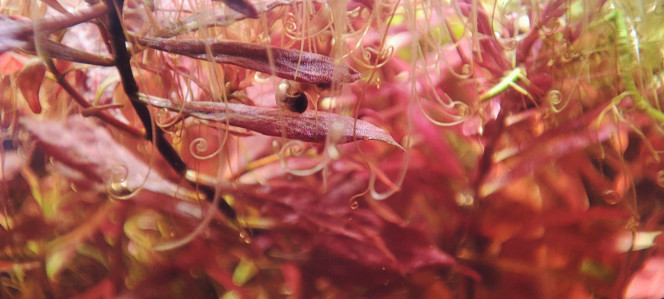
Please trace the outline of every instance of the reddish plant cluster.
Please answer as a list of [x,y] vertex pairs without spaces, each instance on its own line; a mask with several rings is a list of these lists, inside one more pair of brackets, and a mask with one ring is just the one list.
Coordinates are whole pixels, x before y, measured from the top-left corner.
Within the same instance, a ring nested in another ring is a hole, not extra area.
[[661,4],[650,0],[638,7],[617,0],[492,2],[488,1],[352,1],[236,0],[191,2],[151,1],[48,1],[3,5],[0,21],[1,172],[0,291],[3,297],[194,297],[255,298],[259,297],[550,298],[657,298],[664,297],[661,243],[664,172],[660,101],[662,64]]

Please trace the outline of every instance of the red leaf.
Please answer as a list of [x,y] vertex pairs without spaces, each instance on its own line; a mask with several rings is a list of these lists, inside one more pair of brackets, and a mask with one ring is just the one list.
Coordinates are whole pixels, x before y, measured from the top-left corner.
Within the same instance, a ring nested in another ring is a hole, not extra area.
[[[523,146],[514,156],[507,157],[504,162],[494,166],[494,172],[482,186],[480,191],[482,196],[486,196],[495,192],[503,188],[507,185],[532,173],[544,165],[570,154],[584,149],[594,144],[605,141],[614,134],[617,129],[613,123],[605,122],[597,127],[593,126],[589,127],[573,127],[582,124],[586,124],[594,119],[586,116],[594,116],[596,111],[602,110],[596,109],[568,124],[568,131],[556,130],[551,130],[545,135],[541,136],[527,146]],[[507,165],[510,167],[505,167],[505,163],[515,163]]]
[[[245,202],[261,208],[263,216],[275,222],[275,229],[264,231],[256,243],[267,244],[275,251],[284,251],[284,255],[296,255],[302,268],[302,278],[307,279],[324,276],[343,284],[355,286],[381,286],[401,280],[408,274],[414,273],[426,268],[440,268],[454,266],[466,274],[473,275],[477,274],[457,265],[455,259],[435,246],[427,231],[422,227],[399,223],[392,223],[380,217],[370,209],[362,208],[351,210],[346,194],[356,192],[357,187],[362,188],[362,181],[349,189],[346,182],[340,180],[340,185],[330,186],[330,191],[324,194],[320,194],[301,185],[291,182],[282,184],[272,181],[269,190],[247,186],[239,191]],[[295,253],[289,251],[294,243],[298,245]]]
[[[186,194],[189,189],[185,186],[179,186],[164,178],[164,176],[154,169],[150,171],[148,165],[111,137],[108,131],[75,114],[63,121],[45,120],[39,120],[24,117],[20,119],[21,125],[34,136],[41,148],[47,153],[70,168],[84,175],[84,180],[88,183],[97,184],[96,188],[104,190],[103,184],[109,183],[114,172],[126,172],[126,180],[123,186],[130,190],[135,190],[141,186],[146,190],[172,197],[178,194]],[[144,176],[148,176],[146,181]]]
[[288,290],[292,295],[293,298],[302,298],[302,274],[298,267],[292,263],[288,263],[281,264],[281,270],[284,277],[285,284],[288,288]]
[[[339,134],[336,140],[340,143],[347,143],[356,140],[379,140],[398,147],[401,147],[388,133],[368,122],[327,112],[307,111],[301,114],[284,113],[276,108],[259,107],[233,103],[207,102],[194,101],[181,104],[162,100],[141,98],[143,102],[162,108],[180,112],[198,118],[223,123],[227,121],[232,126],[240,127],[266,135],[273,136],[280,136],[284,133],[286,138],[295,139],[310,142],[324,142],[329,134]],[[353,132],[355,125],[355,139]]]
[[18,73],[17,82],[18,87],[33,113],[39,114],[41,112],[42,108],[39,101],[39,92],[44,76],[46,69],[45,65],[39,60],[33,60],[24,65],[23,69]]

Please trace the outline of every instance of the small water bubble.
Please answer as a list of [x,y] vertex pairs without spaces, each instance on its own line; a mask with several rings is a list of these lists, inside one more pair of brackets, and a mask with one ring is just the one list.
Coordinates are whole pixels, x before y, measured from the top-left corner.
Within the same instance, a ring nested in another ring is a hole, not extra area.
[[352,18],[357,18],[360,14],[360,8],[362,8],[358,6],[358,7],[348,12],[348,16]]
[[602,197],[603,201],[610,205],[614,205],[618,203],[619,202],[621,198],[619,193],[614,190],[606,190],[602,195]]
[[350,204],[350,208],[353,210],[356,210],[359,206],[359,202],[356,200],[351,200]]
[[664,188],[664,170],[661,170],[657,172],[656,181],[659,186]]
[[122,199],[122,197],[130,195],[132,193],[128,186],[128,185],[127,181],[122,181],[120,182],[113,182],[108,186],[109,190],[108,190],[110,194],[118,198],[118,199]]
[[457,204],[457,205],[462,206],[469,207],[473,205],[474,204],[474,200],[473,195],[467,192],[460,192],[455,195],[455,200]]
[[252,241],[251,242],[251,237],[249,235],[246,231],[241,231],[239,235],[240,239],[246,244],[250,244]]

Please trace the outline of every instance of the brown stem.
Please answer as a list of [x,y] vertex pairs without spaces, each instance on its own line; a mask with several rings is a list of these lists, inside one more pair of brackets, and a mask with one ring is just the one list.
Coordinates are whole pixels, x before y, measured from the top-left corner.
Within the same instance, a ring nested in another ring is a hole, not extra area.
[[[60,86],[80,105],[85,109],[88,109],[94,107],[86,100],[65,80],[64,76],[55,66],[52,59],[49,58],[44,61]],[[119,120],[104,111],[101,111],[95,115],[102,120],[119,129],[126,132],[131,135],[142,139],[145,138],[145,132]]]
[[[42,56],[80,63],[102,66],[113,66],[115,62],[110,58],[104,57],[75,49],[49,39],[43,36],[38,37],[39,39],[39,52]],[[32,43],[21,49],[31,54],[36,55],[35,45]]]

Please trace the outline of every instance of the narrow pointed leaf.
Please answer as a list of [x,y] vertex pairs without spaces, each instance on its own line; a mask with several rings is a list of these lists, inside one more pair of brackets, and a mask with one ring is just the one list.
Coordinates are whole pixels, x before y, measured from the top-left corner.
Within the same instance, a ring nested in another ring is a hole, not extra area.
[[14,20],[6,17],[0,16],[0,54],[10,51],[17,48],[21,48],[27,45],[32,35],[31,27],[29,22]]
[[258,12],[255,6],[251,3],[245,0],[219,0],[224,3],[230,8],[234,10],[247,16],[247,17],[256,18],[258,17]]
[[[75,62],[103,66],[113,66],[114,62],[113,59],[93,54],[87,52],[72,48],[63,44],[44,38],[40,38],[40,54],[53,58]],[[20,49],[33,54],[36,54],[34,43],[30,43]]]
[[[239,127],[270,136],[280,136],[284,134],[286,138],[312,142],[324,142],[329,134],[339,134],[338,143],[347,143],[355,140],[379,140],[398,147],[401,147],[388,133],[368,122],[328,112],[307,111],[301,114],[284,113],[276,108],[249,106],[244,104],[211,102],[187,102],[182,105],[163,100],[141,97],[141,101],[158,107],[180,112],[198,118],[223,123],[227,121],[230,125]],[[355,139],[352,131],[355,124]]]
[[[213,60],[219,63],[231,64],[268,74],[272,74],[285,79],[328,86],[335,82],[348,83],[358,80],[362,75],[344,62],[336,63],[329,57],[314,53],[273,47],[268,49],[265,45],[261,45],[231,41],[209,40],[170,40],[159,38],[146,38],[138,37],[134,40],[143,46],[171,53],[179,54],[202,60],[208,59],[206,52],[206,45],[210,48]],[[275,69],[271,69],[267,51],[271,51]]]

